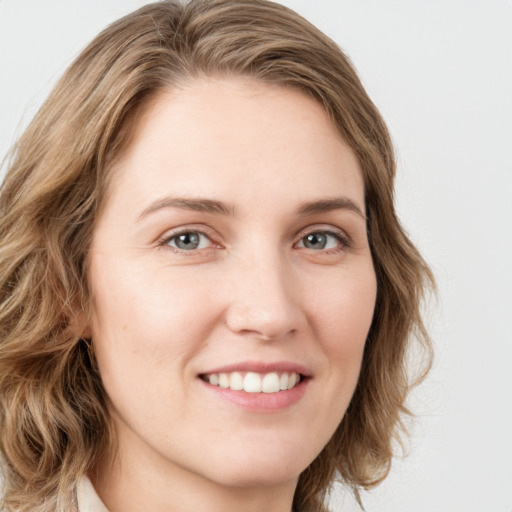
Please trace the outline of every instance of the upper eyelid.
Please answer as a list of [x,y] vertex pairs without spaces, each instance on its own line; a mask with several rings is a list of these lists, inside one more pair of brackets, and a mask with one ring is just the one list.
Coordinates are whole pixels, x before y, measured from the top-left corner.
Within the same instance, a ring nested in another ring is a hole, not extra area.
[[[336,240],[336,241],[339,246],[336,250],[341,250],[350,248],[351,244],[349,239],[339,233],[331,231],[323,230],[324,231],[317,230],[319,231],[313,231],[303,236],[296,242],[295,242],[294,246],[297,246],[302,243],[304,246],[304,240],[309,234],[320,233],[331,237]],[[321,249],[328,252],[334,250],[334,248],[330,248],[328,249]],[[299,247],[302,248],[307,248],[305,247]]]
[[211,240],[214,238],[214,229],[206,225],[195,225],[193,224],[169,229],[165,231],[162,235],[158,236],[157,241],[159,242],[171,239],[178,236],[182,234],[193,232],[201,234],[205,236]]
[[186,234],[194,233],[205,237],[211,241],[211,237],[206,234],[206,233],[196,230],[186,230],[179,232],[171,234],[170,234],[166,238],[164,235],[164,239],[171,240],[183,235]]
[[303,228],[297,233],[296,238],[300,240],[302,238],[308,234],[319,232],[330,233],[338,236],[348,241],[352,239],[351,238],[347,231],[331,224],[312,224],[314,225],[307,226]]

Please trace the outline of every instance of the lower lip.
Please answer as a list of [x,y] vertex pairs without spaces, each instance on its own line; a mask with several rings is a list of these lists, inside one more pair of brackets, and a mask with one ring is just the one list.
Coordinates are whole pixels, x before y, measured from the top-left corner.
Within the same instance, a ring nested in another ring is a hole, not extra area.
[[214,386],[200,379],[202,383],[209,392],[213,393],[220,398],[228,401],[244,409],[256,412],[269,413],[282,411],[290,407],[299,401],[304,396],[310,379],[306,378],[293,388],[289,390],[281,391],[274,393],[250,393],[242,391],[235,391],[228,388],[222,388],[218,386]]

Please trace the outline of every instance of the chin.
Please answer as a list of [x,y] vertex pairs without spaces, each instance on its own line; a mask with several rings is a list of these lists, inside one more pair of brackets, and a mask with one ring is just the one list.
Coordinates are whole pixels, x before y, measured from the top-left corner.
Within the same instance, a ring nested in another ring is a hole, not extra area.
[[301,473],[305,470],[316,456],[316,452],[308,457],[304,453],[303,446],[301,450],[295,446],[291,450],[282,445],[275,450],[271,445],[264,449],[248,449],[244,452],[237,451],[237,455],[223,458],[221,467],[216,467],[213,478],[217,483],[233,487],[262,487],[278,485],[296,481]]
[[215,479],[216,483],[227,487],[242,488],[273,487],[297,481],[300,474],[296,468],[282,467],[261,467],[255,468],[253,464],[251,467],[244,468],[239,471],[231,471],[223,472],[215,475]]

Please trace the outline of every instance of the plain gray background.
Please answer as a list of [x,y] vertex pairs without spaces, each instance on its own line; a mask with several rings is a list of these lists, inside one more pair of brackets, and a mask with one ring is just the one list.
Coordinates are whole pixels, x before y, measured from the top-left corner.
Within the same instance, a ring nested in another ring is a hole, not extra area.
[[[427,317],[436,348],[436,363],[428,380],[412,394],[410,404],[417,414],[405,459],[397,459],[386,482],[363,498],[368,512],[512,512],[512,336],[511,332],[512,246],[512,2],[508,0],[283,0],[337,41],[351,57],[368,90],[389,124],[398,151],[399,169],[397,204],[403,223],[435,271],[439,286],[439,299],[428,306]],[[0,158],[4,155],[31,118],[59,75],[89,40],[110,21],[148,2],[137,0],[0,0]],[[339,488],[333,495],[334,510],[353,512],[359,510],[352,498]]]

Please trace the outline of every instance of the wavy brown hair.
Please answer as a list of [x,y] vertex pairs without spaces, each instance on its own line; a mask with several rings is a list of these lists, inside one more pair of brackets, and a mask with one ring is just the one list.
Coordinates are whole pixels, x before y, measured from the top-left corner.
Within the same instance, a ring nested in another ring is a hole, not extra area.
[[74,487],[79,476],[85,474],[99,459],[115,456],[115,437],[106,405],[106,397],[88,343],[77,335],[77,316],[90,314],[86,259],[96,218],[107,191],[113,162],[129,142],[137,117],[158,92],[200,77],[243,77],[302,90],[323,105],[339,132],[358,157],[364,177],[369,238],[378,284],[376,309],[366,346],[358,385],[347,412],[329,443],[300,477],[294,500],[296,511],[324,511],[323,499],[332,482],[339,478],[355,491],[377,485],[389,471],[397,435],[402,431],[406,397],[413,382],[406,360],[414,339],[425,349],[424,370],[428,369],[432,349],[419,312],[424,292],[433,281],[430,271],[400,225],[393,204],[395,161],[391,140],[383,120],[361,84],[351,63],[337,45],[296,13],[280,5],[263,0],[193,0],[188,3],[165,1],[150,4],[112,24],[95,38],[68,69],[12,151],[0,198],[0,447],[4,477],[4,507],[8,510],[33,512],[74,510]]

